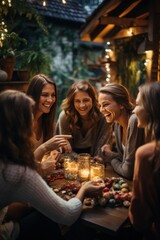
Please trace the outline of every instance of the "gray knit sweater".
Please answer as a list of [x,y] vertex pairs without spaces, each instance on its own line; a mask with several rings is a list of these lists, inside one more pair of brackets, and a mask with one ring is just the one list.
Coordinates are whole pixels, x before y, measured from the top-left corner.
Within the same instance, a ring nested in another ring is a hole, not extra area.
[[126,178],[131,179],[133,178],[134,165],[135,157],[135,153],[137,149],[139,146],[144,144],[144,130],[137,127],[137,119],[135,114],[132,114],[130,118],[128,124],[127,134],[127,138],[126,143],[124,148],[123,150],[122,141],[122,127],[117,123],[115,123],[114,130],[115,135],[115,139],[117,154],[111,161],[111,164],[114,170],[120,175]]
[[90,152],[91,156],[100,156],[102,157],[101,147],[105,144],[111,144],[112,138],[112,129],[110,124],[106,123],[105,117],[101,114],[96,124],[90,129],[89,128],[85,135],[86,136],[82,136],[81,131],[81,129],[75,127],[72,132],[69,126],[69,122],[68,122],[64,111],[63,110],[60,114],[57,122],[56,131],[57,134],[71,134],[72,136],[71,144],[73,151],[75,147],[76,148],[91,148]]
[[27,167],[20,166],[15,164],[11,164],[7,166],[4,174],[3,170],[4,166],[1,162],[0,165],[0,191],[1,195],[0,200],[0,209],[1,209],[13,202],[25,202],[30,204],[34,208],[52,220],[58,223],[66,225],[71,225],[77,220],[80,215],[82,208],[82,202],[77,198],[73,198],[68,201],[66,201],[61,198],[51,189],[37,172]]

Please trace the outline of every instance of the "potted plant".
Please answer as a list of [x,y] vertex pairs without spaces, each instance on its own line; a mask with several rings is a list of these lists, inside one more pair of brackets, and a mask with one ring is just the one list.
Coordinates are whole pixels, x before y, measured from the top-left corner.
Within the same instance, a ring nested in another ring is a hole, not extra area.
[[6,80],[12,80],[12,77],[14,68],[16,61],[16,53],[20,47],[28,43],[27,42],[24,38],[19,37],[18,33],[12,32],[10,34],[6,34],[5,39],[1,42],[0,51],[0,68],[6,72],[7,72],[8,76],[8,79]]
[[25,49],[17,54],[16,63],[16,69],[19,76],[23,71],[23,73],[27,72],[29,73],[29,77],[31,77],[36,74],[42,72],[45,74],[49,74],[51,66],[50,68],[50,66],[51,60],[47,53],[44,52],[43,49],[35,48],[34,49],[30,48],[31,49]]

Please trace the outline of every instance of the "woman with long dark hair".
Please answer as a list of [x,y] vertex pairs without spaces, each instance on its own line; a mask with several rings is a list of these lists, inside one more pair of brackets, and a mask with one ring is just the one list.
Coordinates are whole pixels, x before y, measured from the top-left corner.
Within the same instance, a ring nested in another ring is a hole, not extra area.
[[[78,219],[82,210],[82,203],[85,195],[100,190],[105,185],[97,186],[92,182],[86,182],[80,189],[76,196],[68,201],[66,201],[59,197],[47,184],[37,171],[37,163],[34,158],[33,148],[33,116],[32,111],[34,108],[34,101],[24,93],[13,90],[6,90],[0,94],[0,191],[1,195],[0,200],[0,210],[13,203],[19,202],[28,204],[33,208],[31,212],[26,215],[18,222],[19,228],[18,227],[16,237],[12,236],[12,231],[10,234],[10,239],[26,240],[39,239],[39,240],[60,239],[60,233],[58,224],[70,225]],[[47,231],[49,223],[50,232]],[[0,229],[0,235],[1,233],[1,227]],[[33,223],[35,227],[34,230]]]
[[136,230],[143,233],[144,239],[150,239],[160,240],[160,106],[159,108],[160,100],[160,82],[157,82],[151,83],[147,83],[141,86],[140,86],[136,101],[136,106],[134,110],[138,120],[138,127],[145,129],[146,144],[138,148],[136,152],[135,166],[134,170],[133,187],[133,195],[129,212],[131,222]]

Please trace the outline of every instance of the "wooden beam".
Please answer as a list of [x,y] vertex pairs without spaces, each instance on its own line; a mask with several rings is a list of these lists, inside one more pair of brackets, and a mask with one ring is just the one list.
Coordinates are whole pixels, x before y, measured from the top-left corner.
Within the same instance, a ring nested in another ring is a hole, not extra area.
[[103,17],[103,15],[100,19],[100,24],[105,25],[109,24],[113,24],[119,26],[123,28],[134,27],[143,27],[148,25],[148,20],[141,19],[131,18],[126,18],[110,17]]
[[136,7],[142,0],[136,0],[138,1],[134,1],[131,5],[130,3],[129,7],[124,10],[119,16],[120,17],[122,17],[126,15]]
[[146,27],[137,27],[139,28],[134,28],[130,29],[133,31],[130,33],[129,34],[129,29],[124,29],[120,30],[117,34],[113,34],[113,35],[109,33],[107,35],[103,36],[104,41],[109,40],[111,40],[123,38],[132,37],[132,36],[141,34],[146,33],[148,32],[148,28]]
[[[114,25],[112,24],[110,24],[105,27],[102,25],[100,25],[99,24],[99,28],[95,29],[94,31],[90,33],[91,40],[94,40],[98,37],[103,38],[103,36],[109,33],[114,27]],[[101,26],[101,29],[100,27]]]
[[154,0],[152,5],[153,7],[152,11],[151,20],[150,24],[151,24],[150,34],[150,38],[153,42],[153,54],[152,58],[151,73],[151,78],[148,80],[152,81],[156,81],[159,80],[159,70],[160,52],[160,9],[159,0]]
[[80,32],[80,37],[82,38],[85,34],[90,33],[93,28],[94,25],[94,28],[97,24],[97,20],[99,23],[99,18],[105,13],[107,13],[111,11],[116,8],[120,4],[122,0],[111,0],[100,9],[94,12],[87,21],[84,25]]

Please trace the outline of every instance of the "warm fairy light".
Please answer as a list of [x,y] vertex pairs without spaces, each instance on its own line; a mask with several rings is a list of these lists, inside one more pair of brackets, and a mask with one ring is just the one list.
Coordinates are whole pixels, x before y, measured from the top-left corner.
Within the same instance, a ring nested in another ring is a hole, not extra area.
[[107,58],[108,60],[110,58],[108,54],[104,56]]
[[106,73],[106,82],[110,82],[111,78],[110,69],[110,60],[112,53],[112,49],[110,47],[111,44],[110,41],[107,41],[106,44],[105,53],[105,57],[107,60],[105,61],[107,61],[105,65]]
[[11,1],[12,0],[8,0],[8,4],[10,8],[12,6]]
[[8,5],[10,8],[12,6],[11,1],[12,0],[2,0],[2,5]]
[[106,82],[110,83],[108,82],[110,82],[110,78],[106,78]]
[[150,61],[150,59],[146,59],[144,63],[145,66],[147,66]]
[[46,1],[43,1],[42,5],[43,3],[43,6],[46,6]]
[[62,0],[62,3],[65,4],[66,4],[66,0]]
[[134,34],[132,28],[131,28],[127,31],[130,36],[133,36]]
[[106,52],[110,53],[111,51],[111,49],[106,48],[105,51]]
[[107,72],[110,72],[110,65],[109,67],[107,63],[105,66]]
[[0,24],[0,39],[1,43],[3,43],[3,39],[4,40],[6,35],[8,31],[7,27],[3,19],[2,18],[2,22]]

